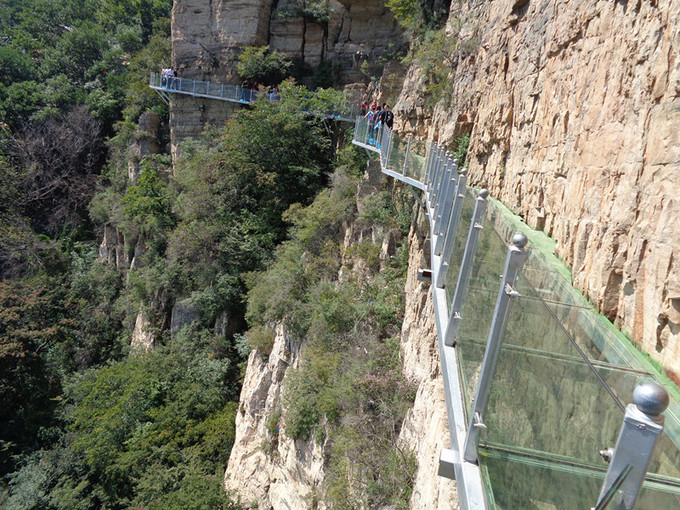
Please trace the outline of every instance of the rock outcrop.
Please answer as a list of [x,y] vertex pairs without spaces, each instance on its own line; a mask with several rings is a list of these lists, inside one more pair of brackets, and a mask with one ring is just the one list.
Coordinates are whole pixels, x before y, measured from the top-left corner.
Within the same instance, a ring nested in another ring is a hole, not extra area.
[[[680,5],[676,2],[580,2],[535,0],[508,2],[464,2],[449,20],[450,37],[461,37],[472,51],[459,62],[452,84],[452,108],[436,111],[429,135],[448,143],[461,131],[461,117],[473,124],[468,162],[471,184],[488,187],[492,195],[502,200],[532,226],[544,230],[558,242],[557,253],[572,266],[574,285],[669,371],[680,375],[680,207],[676,192],[680,171],[680,58]],[[405,90],[402,109],[418,114],[418,95]]]
[[267,508],[308,508],[318,486],[323,482],[324,454],[323,447],[312,441],[308,442],[289,438],[279,428],[279,421],[283,381],[288,369],[298,367],[300,346],[287,334],[284,325],[278,325],[271,353],[267,357],[258,351],[251,351],[241,393],[239,409],[236,420],[236,438],[228,464],[225,480],[225,488],[243,503],[244,507]]

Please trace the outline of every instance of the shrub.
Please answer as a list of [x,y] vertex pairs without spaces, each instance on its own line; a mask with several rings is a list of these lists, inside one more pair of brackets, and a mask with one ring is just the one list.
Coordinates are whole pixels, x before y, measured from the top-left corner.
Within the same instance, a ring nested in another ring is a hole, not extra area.
[[274,330],[267,326],[255,325],[254,327],[247,331],[245,336],[248,340],[248,343],[251,349],[258,350],[263,355],[267,356],[270,354],[273,347],[276,336]]
[[287,62],[281,54],[275,50],[269,52],[269,46],[261,47],[246,47],[243,52],[238,58],[237,71],[242,78],[251,82],[269,86],[278,85],[287,77],[291,62]]
[[453,145],[454,149],[451,155],[452,159],[458,159],[459,168],[461,168],[465,165],[470,138],[470,133],[464,133],[459,136],[453,141]]

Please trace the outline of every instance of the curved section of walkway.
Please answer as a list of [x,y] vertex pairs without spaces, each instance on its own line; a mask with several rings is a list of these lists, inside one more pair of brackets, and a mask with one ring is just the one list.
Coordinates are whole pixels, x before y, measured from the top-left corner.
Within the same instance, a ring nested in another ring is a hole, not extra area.
[[[557,508],[561,509],[608,508],[602,498],[609,494],[626,501],[616,508],[643,510],[680,507],[680,401],[676,386],[665,385],[672,397],[663,417],[646,414],[632,403],[634,390],[662,377],[564,277],[564,267],[553,254],[554,243],[542,233],[533,230],[495,200],[487,199],[487,191],[466,188],[466,174],[443,148],[399,136],[387,128],[370,126],[365,118],[356,119],[353,143],[379,156],[383,173],[423,191],[425,208],[430,224],[430,267],[420,270],[422,279],[431,282],[452,449],[441,452],[440,475],[457,479],[461,508]],[[632,453],[622,463],[612,459],[610,470],[598,451],[616,445],[616,451]],[[634,438],[626,432],[623,447],[616,439],[625,427],[640,435]],[[649,437],[666,420],[656,448]]]

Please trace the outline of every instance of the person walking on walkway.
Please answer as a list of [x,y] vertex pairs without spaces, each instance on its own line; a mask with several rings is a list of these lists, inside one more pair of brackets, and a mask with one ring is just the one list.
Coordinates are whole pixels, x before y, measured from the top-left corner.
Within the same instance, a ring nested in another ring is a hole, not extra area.
[[380,121],[386,126],[392,130],[394,114],[389,108],[388,103],[383,103],[382,109],[378,116],[378,121]]
[[377,112],[376,114],[376,104],[372,104],[369,112],[364,116],[368,120],[367,135],[367,141],[369,145],[373,145],[374,142],[373,137],[373,131],[375,124]]
[[241,88],[240,101],[245,102],[247,102],[249,98],[250,92],[250,84],[247,80],[243,80],[243,81],[240,88]]

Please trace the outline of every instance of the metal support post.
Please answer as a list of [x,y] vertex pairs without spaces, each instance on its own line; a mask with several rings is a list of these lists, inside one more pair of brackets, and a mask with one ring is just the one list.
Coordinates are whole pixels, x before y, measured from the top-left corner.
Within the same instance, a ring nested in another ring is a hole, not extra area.
[[413,136],[409,135],[406,152],[405,155],[404,162],[402,170],[402,175],[405,175],[408,158],[412,137]]
[[523,265],[527,255],[524,249],[527,243],[527,238],[524,234],[516,233],[512,240],[512,245],[508,248],[503,275],[501,281],[491,326],[483,359],[482,366],[472,412],[470,416],[464,448],[463,460],[473,463],[477,463],[477,450],[481,428],[486,428],[483,422],[489,399],[492,384],[501,349],[511,298],[519,295],[513,288],[517,273]]
[[[626,409],[623,422],[597,505],[594,509],[632,510],[637,499],[656,443],[664,427],[664,418],[661,414],[669,405],[669,395],[665,388],[657,383],[646,382],[637,386],[633,393],[634,404],[629,404]],[[609,450],[601,452],[604,456]]]
[[442,261],[437,276],[436,286],[439,288],[444,288],[447,273],[449,265],[448,262],[451,256],[461,215],[463,203],[466,191],[467,169],[463,168],[460,173],[458,179],[458,183],[451,212],[446,230],[444,234],[444,245],[441,252]]
[[192,80],[192,93],[195,93],[195,88],[196,80]]
[[438,146],[435,146],[432,161],[430,174],[428,180],[426,184],[426,190],[428,198],[432,191],[433,183],[436,177],[436,175],[439,165],[439,161],[441,154],[441,152]]
[[438,146],[436,155],[435,164],[433,170],[432,178],[430,182],[430,187],[429,191],[430,195],[433,193],[439,174],[441,170],[444,156],[444,151]]
[[447,177],[451,175],[450,173],[452,162],[450,155],[447,150],[444,155],[442,168],[437,181],[433,187],[433,191],[431,197],[430,202],[432,206],[432,213],[433,221],[436,222],[442,197],[443,190]]
[[482,229],[482,220],[486,211],[488,191],[485,189],[481,189],[476,200],[475,207],[460,268],[458,280],[450,308],[448,324],[444,336],[444,343],[448,346],[455,346],[462,318],[461,314],[466,298],[474,260],[476,254],[478,243],[480,233]]

